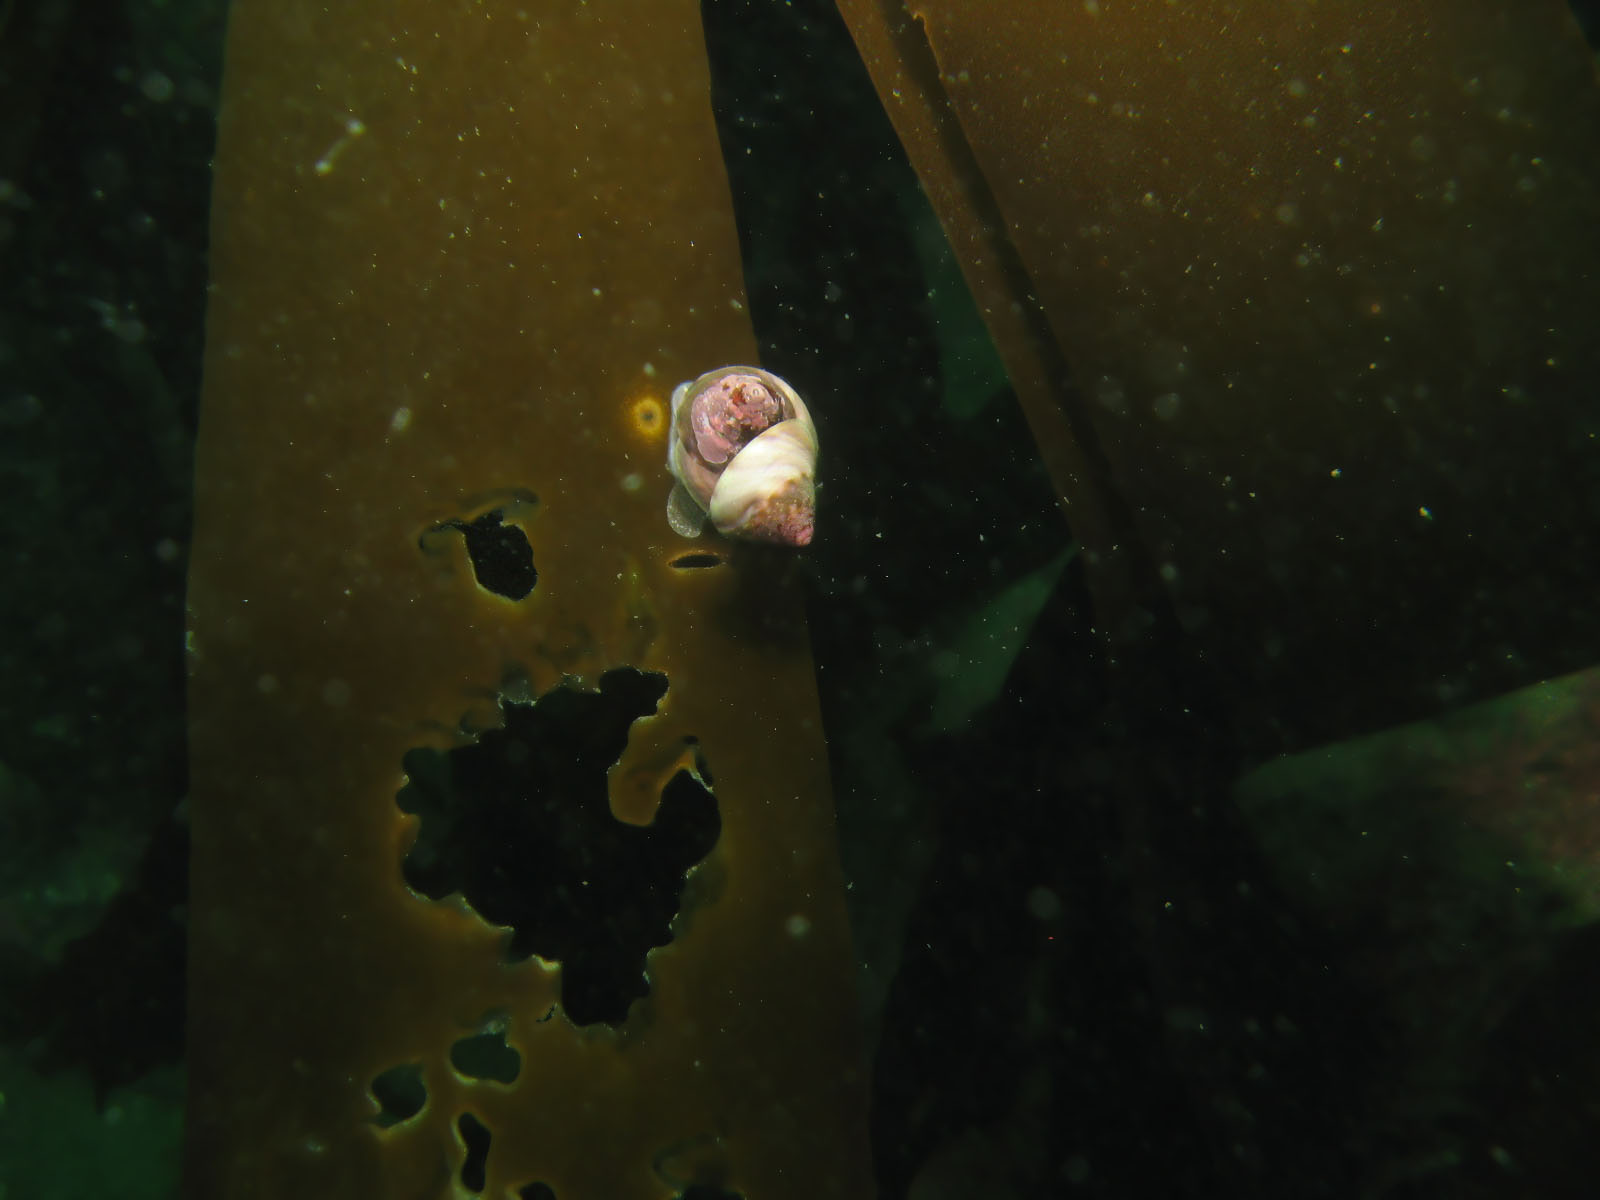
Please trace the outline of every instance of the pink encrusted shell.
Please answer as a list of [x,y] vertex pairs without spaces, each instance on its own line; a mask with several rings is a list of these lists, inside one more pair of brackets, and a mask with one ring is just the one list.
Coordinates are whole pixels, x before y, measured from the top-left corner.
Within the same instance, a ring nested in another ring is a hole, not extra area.
[[802,400],[787,382],[757,367],[733,366],[715,370],[678,386],[673,393],[668,465],[677,482],[668,505],[669,522],[681,536],[696,537],[707,518],[724,535],[793,546],[805,546],[813,539],[815,518],[816,429]]

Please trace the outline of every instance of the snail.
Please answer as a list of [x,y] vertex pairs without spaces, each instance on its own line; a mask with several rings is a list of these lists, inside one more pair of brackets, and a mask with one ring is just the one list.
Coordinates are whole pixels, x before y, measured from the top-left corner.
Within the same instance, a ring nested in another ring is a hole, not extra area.
[[674,531],[685,537],[698,537],[708,517],[717,530],[727,536],[793,546],[809,545],[814,532],[817,434],[805,404],[789,384],[767,371],[747,365],[716,369],[677,387],[672,394],[668,466],[676,481],[668,502],[668,519]]

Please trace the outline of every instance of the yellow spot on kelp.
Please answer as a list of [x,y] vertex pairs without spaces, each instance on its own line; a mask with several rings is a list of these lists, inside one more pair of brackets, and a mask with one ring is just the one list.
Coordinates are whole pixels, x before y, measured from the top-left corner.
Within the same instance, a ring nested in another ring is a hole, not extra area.
[[665,429],[665,408],[661,400],[653,395],[644,395],[633,400],[628,409],[630,425],[634,433],[645,440],[654,441],[662,435]]

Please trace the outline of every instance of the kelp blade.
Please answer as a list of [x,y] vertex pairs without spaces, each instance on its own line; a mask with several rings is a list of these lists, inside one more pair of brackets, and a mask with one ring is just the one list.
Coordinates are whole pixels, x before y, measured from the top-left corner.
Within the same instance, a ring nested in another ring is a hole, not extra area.
[[[642,1200],[700,1185],[770,1196],[861,1195],[869,1178],[853,977],[810,654],[797,599],[768,561],[704,542],[721,564],[692,570],[673,564],[687,549],[667,528],[662,405],[675,382],[754,354],[727,191],[711,116],[697,4],[675,0],[615,13],[593,4],[238,2],[232,10],[217,162],[210,308],[190,600],[193,812],[188,1192],[197,1198],[512,1193]],[[608,786],[614,816],[647,831],[665,782],[700,774],[712,780],[721,834],[691,875],[670,943],[649,953],[647,994],[621,1022],[575,1026],[558,1005],[562,974],[534,959],[506,962],[506,936],[459,902],[411,892],[401,870],[419,823],[397,804],[408,751],[442,754],[501,721],[496,699],[588,693],[619,670],[666,676],[659,712],[634,722]],[[501,1031],[523,1065],[512,1083],[474,1079],[451,1065],[453,1043],[486,1028]],[[475,580],[466,530],[516,559],[515,528],[532,550],[508,599]],[[423,1108],[385,1119],[376,1081],[409,1071],[427,1095]]]
[[1165,618],[1219,684],[1215,695],[1247,747],[1261,754],[1374,728],[1590,663],[1600,656],[1600,627],[1585,615],[1600,569],[1594,382],[1600,369],[1600,276],[1594,268],[1600,219],[1600,114],[1591,57],[1563,3],[1289,4],[1099,0],[1090,3],[839,0],[881,95],[967,271],[1085,547],[1104,626],[1125,646]]

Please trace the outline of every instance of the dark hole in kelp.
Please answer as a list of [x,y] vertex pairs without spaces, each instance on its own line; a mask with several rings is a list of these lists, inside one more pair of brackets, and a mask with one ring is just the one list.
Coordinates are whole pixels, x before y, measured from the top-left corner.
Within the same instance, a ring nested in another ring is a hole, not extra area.
[[417,748],[404,757],[409,782],[396,797],[399,807],[420,817],[419,835],[401,865],[406,884],[434,901],[458,892],[487,922],[509,928],[508,956],[516,961],[533,955],[561,965],[561,1004],[576,1024],[621,1023],[632,1001],[649,993],[644,961],[650,948],[668,943],[687,872],[710,852],[721,830],[713,794],[694,775],[682,770],[666,783],[652,824],[641,827],[618,821],[610,811],[606,774],[626,745],[631,722],[654,713],[668,686],[664,675],[623,668],[604,673],[596,691],[559,686],[530,704],[501,701],[502,727],[447,753]]

